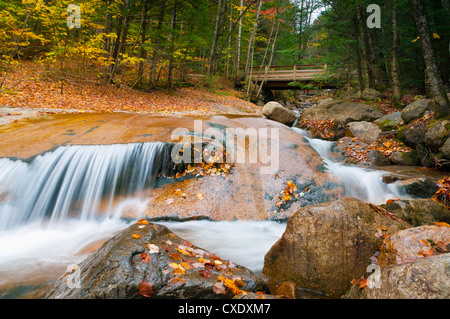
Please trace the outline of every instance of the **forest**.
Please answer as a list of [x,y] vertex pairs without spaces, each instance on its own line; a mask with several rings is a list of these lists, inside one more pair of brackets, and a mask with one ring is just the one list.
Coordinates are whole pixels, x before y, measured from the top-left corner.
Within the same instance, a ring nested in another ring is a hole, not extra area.
[[[0,0],[0,299],[160,299],[150,307],[159,306],[164,314],[193,312],[186,301],[216,299],[230,305],[264,305],[260,303],[233,302],[238,299],[448,299],[450,295],[450,38],[450,0]],[[286,303],[275,303],[266,314],[292,313]],[[403,317],[405,309],[417,310],[409,306],[397,307]]]
[[[444,91],[444,85],[448,85],[450,74],[449,37],[449,1],[390,0],[378,1],[378,17],[373,18],[368,8],[372,0],[178,0],[106,0],[80,1],[74,5],[73,0],[1,0],[0,5],[0,66],[2,74],[0,81],[2,93],[14,89],[6,85],[7,74],[17,65],[28,61],[45,67],[48,76],[59,82],[61,93],[67,83],[78,85],[93,84],[126,86],[139,90],[147,91],[192,85],[189,75],[202,78],[211,87],[224,78],[241,89],[249,84],[248,75],[251,71],[260,72],[267,66],[288,65],[327,64],[328,75],[337,78],[342,88],[375,88],[382,91],[390,89],[398,100],[404,91],[422,94],[430,93],[441,98],[444,105],[448,103]],[[379,19],[377,26],[369,28],[366,21]]]

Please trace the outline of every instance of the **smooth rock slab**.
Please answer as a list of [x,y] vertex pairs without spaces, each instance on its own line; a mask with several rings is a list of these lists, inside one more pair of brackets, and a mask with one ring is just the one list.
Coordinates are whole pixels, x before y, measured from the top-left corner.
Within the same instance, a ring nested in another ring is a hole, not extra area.
[[[74,273],[67,273],[60,277],[46,293],[43,298],[56,299],[105,299],[154,298],[174,298],[178,299],[207,298],[215,299],[233,297],[233,293],[224,286],[224,278],[234,281],[239,289],[251,291],[259,290],[264,291],[264,284],[253,272],[244,267],[236,265],[229,261],[223,260],[213,254],[193,245],[172,233],[167,227],[155,224],[142,225],[134,224],[103,244],[100,248],[81,263]],[[79,286],[69,284],[79,282]]]

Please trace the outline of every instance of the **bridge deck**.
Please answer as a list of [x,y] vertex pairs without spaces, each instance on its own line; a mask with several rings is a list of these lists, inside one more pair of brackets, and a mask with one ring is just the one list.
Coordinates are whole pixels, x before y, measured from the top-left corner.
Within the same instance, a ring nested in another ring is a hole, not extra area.
[[268,69],[266,79],[265,76],[266,69],[262,69],[260,73],[260,67],[254,67],[252,71],[251,81],[262,82],[265,77],[264,86],[269,87],[285,86],[291,82],[311,82],[315,80],[326,71],[326,65],[319,67],[315,65],[295,65],[293,66],[275,66]]

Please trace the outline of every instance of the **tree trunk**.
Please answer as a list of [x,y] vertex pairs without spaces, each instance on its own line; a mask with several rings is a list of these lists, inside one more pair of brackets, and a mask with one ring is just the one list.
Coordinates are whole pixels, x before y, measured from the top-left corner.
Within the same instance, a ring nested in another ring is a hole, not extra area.
[[357,64],[358,80],[359,84],[359,88],[361,92],[364,90],[364,80],[362,70],[361,54],[359,45],[358,26],[358,21],[356,13],[353,19],[354,25],[355,50],[356,60]]
[[[237,51],[236,56],[237,54],[236,63],[236,84],[238,84],[240,72],[240,68],[241,48],[241,44],[242,24],[242,18],[243,10],[241,8],[239,12],[241,17],[239,20],[238,34],[237,41]],[[240,0],[240,9],[241,7],[242,8],[244,4],[243,0]]]
[[259,17],[263,1],[259,0],[258,4],[258,8],[257,10],[255,19],[252,32],[249,41],[246,59],[245,67],[244,72],[241,78],[244,81],[248,73],[250,66],[250,61],[252,50],[253,45],[256,35],[257,28],[259,23]]
[[431,40],[430,29],[426,12],[420,0],[409,0],[413,13],[419,35],[426,68],[427,75],[433,97],[438,106],[436,112],[438,117],[442,117],[450,115],[450,104],[439,70]]
[[159,51],[161,48],[161,37],[160,33],[164,22],[167,0],[162,0],[162,2],[160,5],[160,13],[159,13],[157,26],[155,31],[156,35],[154,40],[155,42],[155,46],[153,52],[151,65],[150,67],[149,84],[150,90],[154,87],[156,79],[157,64],[159,57]]
[[[140,58],[142,59],[146,59],[147,55],[147,51],[144,47],[144,46],[146,39],[147,32],[148,12],[148,6],[150,1],[146,0],[143,4],[143,8],[141,18],[141,20],[142,18],[140,30],[141,28],[141,37]],[[144,62],[140,60],[139,64],[138,75],[138,81],[140,82],[142,81],[144,66]]]
[[398,24],[397,19],[397,0],[393,0],[392,15],[392,39],[391,62],[391,79],[394,99],[397,101],[401,101],[401,94],[399,74],[398,48],[399,44]]
[[210,67],[208,71],[209,74],[215,74],[216,70],[217,70],[218,64],[217,52],[219,39],[221,32],[220,33],[221,29],[222,26],[225,9],[226,0],[220,0],[219,3],[217,13],[215,29],[212,47],[211,46],[210,61]]
[[174,61],[175,41],[175,28],[177,16],[177,1],[175,0],[173,11],[171,26],[171,32],[169,36],[171,43],[171,49],[169,62],[168,79],[167,90],[171,90],[173,86],[173,75]]

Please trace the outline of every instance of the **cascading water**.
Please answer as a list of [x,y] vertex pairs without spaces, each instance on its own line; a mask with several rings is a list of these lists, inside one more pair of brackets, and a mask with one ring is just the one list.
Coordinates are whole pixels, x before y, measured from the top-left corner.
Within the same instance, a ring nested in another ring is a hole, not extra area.
[[322,158],[328,171],[339,179],[344,189],[345,195],[353,197],[369,203],[378,204],[384,204],[388,199],[401,198],[407,198],[407,196],[401,193],[395,184],[385,184],[382,180],[383,175],[387,175],[385,171],[361,168],[361,167],[345,165],[332,160],[332,150],[335,143],[319,139],[311,138],[308,131],[293,127],[292,130],[302,135],[311,146]]
[[[126,144],[83,146],[65,146],[36,157],[29,163],[21,161],[14,161],[6,158],[0,159],[0,199],[0,229],[4,230],[30,222],[45,221],[56,223],[63,221],[72,216],[82,221],[96,219],[103,210],[107,217],[111,217],[113,211],[113,201],[116,196],[142,192],[150,186],[162,164],[161,159],[165,156],[166,148],[164,143],[145,143],[141,144]],[[101,205],[105,206],[102,210]]]
[[[32,286],[37,281],[43,282],[65,271],[67,266],[82,261],[86,256],[86,248],[104,241],[129,225],[121,219],[123,208],[133,204],[133,209],[145,211],[152,187],[158,173],[166,171],[171,149],[164,143],[137,143],[133,144],[78,146],[64,146],[26,161],[0,158],[0,296],[11,287],[11,283],[20,286]],[[256,271],[260,271],[263,267],[264,255],[283,233],[287,224],[268,221],[242,221],[226,222],[193,221],[177,223],[169,222],[163,223],[180,236],[201,247]],[[293,128],[298,133],[322,156],[328,170],[342,181],[346,194],[371,203],[385,202],[389,198],[400,198],[396,188],[389,189],[381,180],[382,172],[347,166],[332,161],[330,154],[333,143],[308,137],[307,132]],[[47,277],[42,274],[49,273]]]

